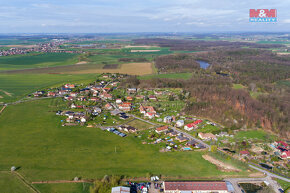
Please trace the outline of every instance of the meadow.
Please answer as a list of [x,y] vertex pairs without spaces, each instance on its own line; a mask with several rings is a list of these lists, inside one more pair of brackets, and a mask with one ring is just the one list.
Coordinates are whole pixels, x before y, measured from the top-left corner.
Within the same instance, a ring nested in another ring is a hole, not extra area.
[[0,191],[6,193],[33,193],[33,191],[29,188],[15,175],[10,172],[0,172],[0,185],[1,189]]
[[20,55],[8,56],[0,57],[0,71],[15,70],[30,69],[34,68],[49,67],[74,64],[78,62],[78,54],[64,53],[30,53],[32,54]]
[[158,175],[182,178],[188,177],[201,179],[214,178],[220,178],[231,175],[243,175],[246,173],[227,173],[219,171],[214,165],[202,159],[203,152],[178,152],[160,153],[158,147],[154,145],[143,145],[139,139],[129,135],[128,137],[123,138],[111,133],[97,128],[79,127],[62,127],[60,122],[61,118],[55,115],[55,110],[52,104],[54,99],[42,99],[44,100],[33,101],[10,106],[0,115],[0,146],[5,147],[0,149],[0,170],[9,170],[12,165],[20,167],[19,171],[29,182],[47,180],[71,180],[76,176],[84,178],[100,178],[106,175],[123,175],[133,177],[142,177],[149,173]]
[[10,102],[22,98],[35,91],[49,87],[58,86],[65,83],[88,83],[94,81],[98,74],[76,75],[54,74],[0,74],[0,102]]

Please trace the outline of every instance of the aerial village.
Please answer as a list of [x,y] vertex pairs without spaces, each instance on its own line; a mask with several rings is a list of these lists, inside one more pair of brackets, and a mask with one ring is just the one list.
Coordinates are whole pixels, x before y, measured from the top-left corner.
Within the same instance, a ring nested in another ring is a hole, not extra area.
[[[148,88],[125,88],[120,86],[120,82],[127,75],[113,74],[103,74],[98,77],[96,81],[87,85],[67,83],[57,88],[52,88],[34,92],[28,97],[35,98],[49,98],[54,97],[59,99],[55,111],[57,116],[59,116],[59,124],[65,127],[82,126],[101,129],[121,137],[133,136],[140,139],[140,143],[145,144],[152,144],[160,146],[160,152],[179,151],[219,151],[243,162],[254,164],[282,175],[288,173],[287,165],[290,158],[290,151],[289,146],[286,142],[269,139],[266,143],[257,139],[238,138],[235,131],[227,130],[221,125],[207,119],[182,113],[183,104],[182,101],[186,99],[188,93],[178,88],[175,89],[169,88],[152,89]],[[175,186],[174,184],[163,185],[167,187]]]

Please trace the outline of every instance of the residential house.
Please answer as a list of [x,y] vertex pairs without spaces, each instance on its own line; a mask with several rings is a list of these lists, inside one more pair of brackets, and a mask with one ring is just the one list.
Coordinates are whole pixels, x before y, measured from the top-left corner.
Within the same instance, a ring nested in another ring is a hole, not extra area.
[[199,137],[203,140],[217,140],[217,137],[211,133],[204,133],[200,132],[199,134],[198,132],[198,137]]
[[197,125],[201,123],[203,121],[201,120],[196,120],[195,122],[185,125],[184,128],[185,130],[190,131],[197,128]]
[[126,111],[130,111],[132,107],[132,104],[130,103],[121,103],[123,104],[119,104],[118,107],[120,110]]
[[283,159],[290,159],[290,150],[285,150],[287,151],[282,152],[280,157]]
[[157,101],[157,97],[154,95],[149,95],[148,99],[149,97],[149,100],[152,100]]
[[164,116],[163,122],[166,123],[171,123],[173,121],[173,117],[171,116],[166,116],[165,118]]
[[186,145],[186,146],[191,147],[195,147],[198,143],[198,142],[194,140],[191,140],[187,142]]
[[172,130],[168,132],[168,135],[171,136],[171,137],[179,135],[177,134],[179,133],[173,130]]
[[47,96],[50,97],[55,97],[56,95],[56,93],[54,92],[48,92]]
[[109,103],[107,103],[104,107],[108,110],[109,110],[113,109],[113,106]]
[[136,99],[140,99],[138,100],[143,99],[146,97],[143,95],[138,95],[137,94]]
[[176,127],[182,127],[184,124],[184,120],[178,120],[176,123]]
[[115,115],[113,116],[120,114],[122,112],[120,110],[116,109],[111,111],[110,110],[111,115]]
[[155,116],[155,114],[148,112],[146,112],[144,116],[149,118],[150,119],[154,118]]
[[70,88],[71,89],[75,88],[75,85],[73,84],[65,84],[64,87],[66,88]]
[[111,94],[105,93],[103,95],[104,100],[105,99],[112,100],[112,98],[113,98]]
[[177,140],[180,142],[184,142],[189,140],[189,138],[182,136],[184,135],[180,135],[176,137],[176,141]]
[[137,88],[128,88],[127,91],[128,93],[132,93],[132,94],[137,92]]
[[119,104],[123,103],[122,102],[122,99],[116,99],[116,103]]
[[163,132],[168,131],[168,127],[166,124],[165,126],[159,127],[154,130],[159,134]]
[[125,98],[129,101],[132,101],[133,99],[133,97],[132,96],[128,96]]
[[250,155],[249,151],[245,150],[239,152],[239,156],[246,157],[250,156]]

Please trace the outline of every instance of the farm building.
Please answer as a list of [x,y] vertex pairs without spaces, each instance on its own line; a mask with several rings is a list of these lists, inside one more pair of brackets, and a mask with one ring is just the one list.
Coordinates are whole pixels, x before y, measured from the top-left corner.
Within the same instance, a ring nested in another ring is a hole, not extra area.
[[111,191],[111,193],[130,193],[130,187],[126,187],[120,186],[118,187],[113,187]]
[[192,182],[189,181],[185,182],[165,182],[167,181],[163,182],[164,193],[208,193],[212,192],[219,193],[229,193],[227,184],[223,181],[212,181]]

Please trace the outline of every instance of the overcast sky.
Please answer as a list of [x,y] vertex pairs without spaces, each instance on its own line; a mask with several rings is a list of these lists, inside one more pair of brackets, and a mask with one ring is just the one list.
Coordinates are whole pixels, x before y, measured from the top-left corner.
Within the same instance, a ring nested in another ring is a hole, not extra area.
[[[76,32],[80,33],[119,32],[211,32],[240,31],[290,31],[290,0],[188,0],[0,0],[0,33],[49,33]],[[278,15],[278,23],[249,23],[249,9],[259,9],[277,9]]]

